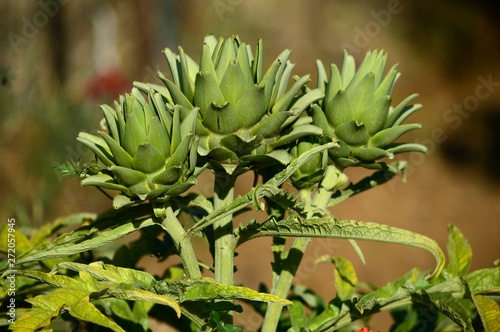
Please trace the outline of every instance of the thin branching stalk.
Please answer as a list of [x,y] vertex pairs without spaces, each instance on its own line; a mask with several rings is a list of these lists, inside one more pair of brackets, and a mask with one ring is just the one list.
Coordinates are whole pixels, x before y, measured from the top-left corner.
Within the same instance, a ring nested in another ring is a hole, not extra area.
[[186,274],[189,278],[201,278],[200,268],[194,250],[190,241],[183,241],[186,232],[175,215],[170,205],[164,208],[164,218],[162,222],[162,226],[168,233],[171,237],[181,258]]
[[[272,294],[282,298],[286,298],[289,292],[295,275],[305,252],[310,241],[310,238],[301,237],[295,238],[277,282],[273,287]],[[308,211],[307,218],[311,218],[314,216],[313,207],[322,209],[326,208],[331,197],[334,188],[338,180],[339,170],[333,166],[329,166],[325,172],[325,176],[320,185],[313,200],[310,189],[303,189],[299,190],[300,199],[305,202]],[[266,312],[262,329],[262,332],[269,332],[276,331],[283,305],[278,303],[270,303]]]

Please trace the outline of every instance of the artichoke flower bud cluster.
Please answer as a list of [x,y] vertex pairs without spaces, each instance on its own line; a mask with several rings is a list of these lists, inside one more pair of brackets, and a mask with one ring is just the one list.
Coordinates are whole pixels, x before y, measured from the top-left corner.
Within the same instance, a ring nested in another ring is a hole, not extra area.
[[179,195],[196,183],[196,178],[194,174],[197,161],[197,147],[198,141],[195,135],[195,127],[198,109],[193,109],[181,119],[181,112],[177,106],[172,113],[167,110],[164,99],[158,92],[150,91],[146,99],[138,89],[134,88],[131,93],[120,97],[120,102],[115,102],[115,108],[105,105],[101,106],[108,132],[100,131],[97,136],[81,132],[77,139],[93,151],[99,160],[107,167],[98,174],[89,176],[82,180],[82,186],[95,186],[106,189],[117,190],[122,192],[121,198],[133,200],[151,200]]
[[398,138],[407,132],[421,127],[421,124],[401,124],[409,115],[420,109],[421,105],[407,105],[419,95],[415,94],[408,97],[395,107],[391,107],[391,94],[395,83],[400,75],[395,64],[384,77],[387,55],[382,51],[373,51],[368,53],[356,71],[354,58],[345,52],[343,65],[340,71],[335,64],[331,65],[330,79],[327,78],[325,68],[321,61],[317,60],[318,72],[318,88],[324,92],[325,97],[312,107],[310,111],[316,125],[325,131],[325,140],[336,141],[340,147],[329,150],[329,154],[336,166],[343,168],[351,166],[362,166],[368,168],[379,168],[381,164],[378,160],[382,158],[392,159],[395,154],[406,152],[426,152],[425,146],[414,143],[394,143]]
[[218,39],[213,36],[205,36],[199,65],[179,48],[179,54],[174,54],[169,48],[164,51],[171,73],[173,82],[160,73],[160,77],[167,89],[149,84],[135,83],[144,91],[151,88],[156,89],[167,99],[167,107],[171,108],[178,104],[183,119],[195,108],[200,109],[196,126],[196,133],[199,137],[198,153],[200,157],[209,162],[211,169],[222,169],[229,174],[241,173],[257,165],[286,164],[292,159],[284,147],[302,137],[311,135],[318,136],[323,134],[323,130],[313,125],[310,117],[300,117],[303,111],[324,95],[319,89],[307,90],[304,85],[310,81],[309,75],[298,78],[291,88],[287,89],[293,66],[289,61],[290,50],[284,50],[265,73],[263,65],[263,47],[262,40],[258,41],[255,55],[252,54],[250,46],[245,44],[236,36]]

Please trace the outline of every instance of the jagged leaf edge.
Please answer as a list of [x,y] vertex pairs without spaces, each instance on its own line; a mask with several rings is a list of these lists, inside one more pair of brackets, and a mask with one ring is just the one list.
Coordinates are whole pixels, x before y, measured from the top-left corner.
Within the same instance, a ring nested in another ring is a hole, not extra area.
[[251,228],[239,229],[235,237],[236,246],[254,238],[268,236],[312,237],[345,239],[366,240],[406,245],[426,250],[432,254],[436,260],[436,266],[434,270],[428,277],[430,280],[434,280],[440,273],[444,267],[445,259],[442,251],[436,241],[420,234],[394,227],[375,223],[350,220],[340,220],[334,217],[317,218],[309,219],[301,219],[294,215],[278,221],[272,218],[261,224],[254,224]]

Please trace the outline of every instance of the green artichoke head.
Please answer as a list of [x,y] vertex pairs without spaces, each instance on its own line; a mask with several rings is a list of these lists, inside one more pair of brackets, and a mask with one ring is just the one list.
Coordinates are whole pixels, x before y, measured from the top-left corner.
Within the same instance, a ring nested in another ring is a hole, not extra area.
[[395,83],[400,75],[395,64],[384,77],[387,56],[385,52],[376,50],[367,54],[356,71],[354,58],[345,52],[343,65],[340,71],[335,64],[331,64],[330,79],[327,78],[325,68],[320,60],[317,61],[318,71],[318,88],[324,92],[324,98],[310,109],[314,124],[323,129],[326,134],[324,139],[336,141],[340,147],[329,150],[330,156],[336,165],[342,168],[350,166],[361,166],[369,168],[376,168],[380,164],[378,159],[387,158],[392,159],[395,154],[412,151],[426,152],[425,146],[413,143],[394,143],[400,136],[407,132],[421,127],[421,124],[401,124],[409,115],[420,109],[421,105],[407,105],[419,95],[415,94],[408,97],[395,107],[391,106],[391,94]]
[[306,91],[305,84],[310,81],[308,75],[296,79],[295,84],[288,90],[288,82],[294,65],[289,62],[290,50],[283,51],[272,64],[268,70],[264,73],[262,40],[258,40],[255,55],[252,54],[250,46],[245,44],[236,36],[218,39],[213,36],[205,36],[199,65],[179,48],[179,54],[174,54],[168,47],[164,52],[171,72],[172,80],[167,79],[163,74],[158,74],[166,87],[162,89],[149,84],[135,83],[137,87],[144,89],[155,88],[167,99],[167,107],[179,106],[182,119],[194,108],[199,108],[196,133],[199,137],[198,151],[200,156],[209,161],[212,168],[222,168],[230,174],[237,170],[242,171],[249,169],[256,164],[267,164],[275,162],[286,164],[291,160],[289,154],[281,147],[307,135],[320,135],[324,132],[318,127],[311,125],[312,117],[300,121],[298,126],[296,121],[304,110],[323,95],[319,89]]
[[184,116],[182,122],[180,107],[175,107],[172,114],[166,109],[163,97],[157,92],[150,90],[146,99],[137,88],[133,88],[132,93],[120,97],[120,101],[115,103],[115,108],[105,105],[101,106],[104,116],[107,132],[102,131],[98,132],[98,136],[81,132],[77,139],[93,151],[97,157],[107,168],[98,174],[89,176],[82,180],[82,186],[95,186],[107,189],[117,190],[130,199],[151,200],[179,195],[197,182],[194,175],[197,158],[196,150],[198,143],[194,133],[198,110],[194,108]]

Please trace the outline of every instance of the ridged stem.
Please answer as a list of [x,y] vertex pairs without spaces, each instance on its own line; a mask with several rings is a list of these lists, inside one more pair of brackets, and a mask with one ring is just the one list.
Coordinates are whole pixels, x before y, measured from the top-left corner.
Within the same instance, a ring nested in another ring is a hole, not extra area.
[[[214,223],[215,249],[214,270],[215,268],[215,281],[222,284],[233,285],[234,257],[233,228],[232,219],[232,215],[230,215]],[[234,198],[234,188],[235,178],[225,172],[220,172],[215,174],[214,193],[214,211],[232,203]],[[224,321],[228,323],[232,322],[231,310],[225,317]]]
[[[309,242],[310,238],[295,238],[284,264],[277,282],[273,287],[272,294],[282,298],[286,298],[290,290],[293,280]],[[313,218],[313,206],[322,209],[326,208],[331,197],[333,190],[339,179],[339,170],[333,166],[329,166],[326,171],[323,179],[313,200],[310,193],[310,189],[303,189],[299,190],[299,195],[302,201],[306,204],[307,214],[307,218]],[[264,320],[261,332],[272,332],[276,331],[283,307],[283,304],[273,303],[269,303]]]
[[156,216],[161,216],[160,213],[164,212],[162,226],[171,237],[181,258],[186,274],[189,278],[201,278],[201,271],[194,250],[190,241],[183,241],[186,232],[178,220],[170,205],[160,210],[155,209]]

